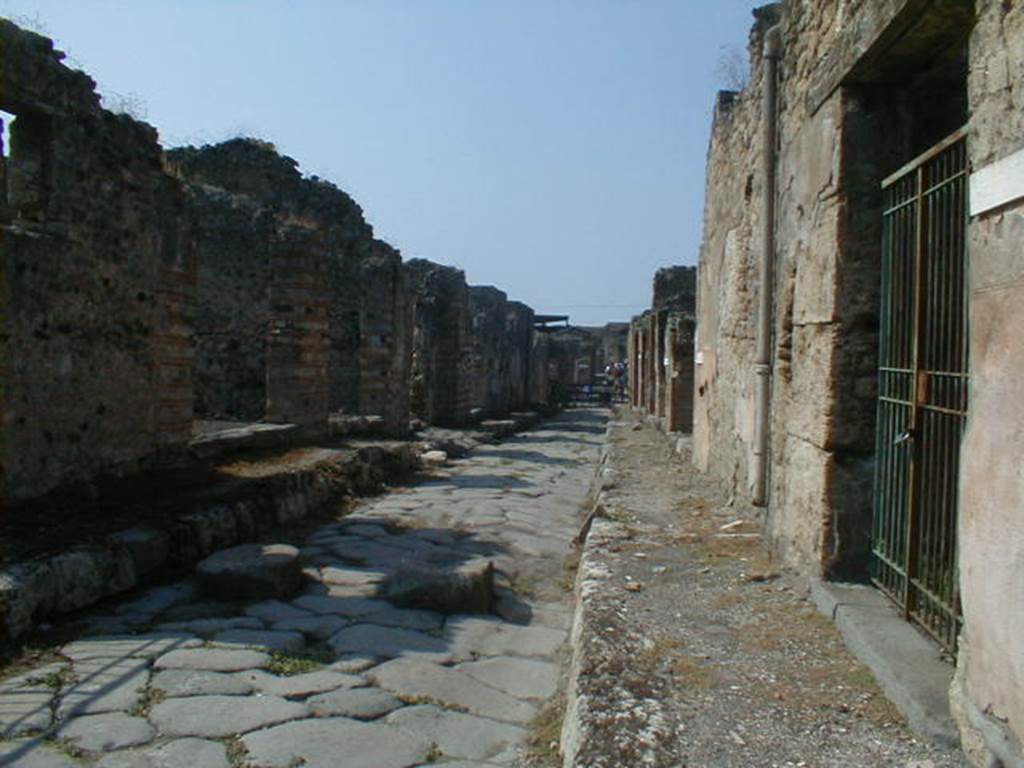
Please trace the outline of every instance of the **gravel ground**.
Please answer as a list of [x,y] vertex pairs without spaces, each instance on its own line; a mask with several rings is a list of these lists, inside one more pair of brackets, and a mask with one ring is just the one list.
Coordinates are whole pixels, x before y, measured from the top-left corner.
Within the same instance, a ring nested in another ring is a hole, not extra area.
[[901,768],[950,768],[968,765],[959,751],[930,744],[915,735],[877,687],[870,672],[848,652],[833,624],[816,611],[800,581],[779,566],[761,540],[757,516],[726,504],[724,495],[702,483],[684,456],[674,455],[664,435],[622,413],[610,429],[603,512],[596,517],[581,558],[578,579],[577,639],[566,736],[572,766],[754,767],[897,766]]

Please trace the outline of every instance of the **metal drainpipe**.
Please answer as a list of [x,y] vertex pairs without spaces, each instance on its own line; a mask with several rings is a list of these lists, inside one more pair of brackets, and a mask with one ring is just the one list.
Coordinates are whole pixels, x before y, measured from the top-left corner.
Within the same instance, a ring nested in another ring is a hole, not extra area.
[[756,381],[756,411],[755,418],[753,503],[757,506],[766,506],[768,502],[768,470],[772,321],[773,289],[772,283],[775,241],[776,160],[778,63],[781,49],[781,35],[779,26],[774,26],[766,34],[764,44],[765,67],[763,97],[762,167],[764,174],[763,217],[763,249],[759,266],[759,280],[760,288],[758,305],[756,351],[754,362]]

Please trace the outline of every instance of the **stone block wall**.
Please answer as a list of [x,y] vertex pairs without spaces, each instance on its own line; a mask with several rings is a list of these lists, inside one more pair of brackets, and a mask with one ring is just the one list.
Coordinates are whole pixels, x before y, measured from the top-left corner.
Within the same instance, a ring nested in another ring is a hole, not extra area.
[[274,215],[250,197],[207,185],[189,185],[191,208],[196,225],[197,269],[197,295],[194,380],[195,412],[197,418],[257,421],[266,416],[267,342],[271,321],[270,295],[272,243],[276,230]]
[[469,291],[463,271],[421,259],[414,259],[405,263],[406,280],[415,302],[410,406],[413,414],[429,424],[456,425],[466,423],[474,406],[474,375],[476,371],[472,338]]
[[507,358],[508,362],[507,381],[505,387],[506,409],[511,411],[524,408],[532,403],[538,403],[544,400],[534,400],[532,393],[532,370],[531,359],[534,337],[534,320],[535,314],[529,306],[520,302],[511,301],[506,304],[506,325],[505,334],[508,346]]
[[5,504],[33,497],[60,487],[90,483],[97,475],[134,472],[184,448],[191,431],[191,329],[194,295],[194,271],[186,198],[179,184],[165,172],[154,128],[101,108],[91,80],[85,74],[66,68],[49,40],[0,19],[0,110],[13,114],[0,208],[3,231],[2,278],[3,401]]
[[326,428],[328,410],[327,363],[327,322],[324,259],[324,249],[317,231],[304,227],[280,227],[271,246],[270,273],[270,324],[267,343],[266,421],[297,424],[315,433]]
[[964,621],[954,700],[971,759],[982,766],[994,755],[1005,764],[1016,764],[1024,738],[1022,645],[1024,613],[1005,599],[1024,590],[1018,553],[1024,540],[1020,511],[1021,485],[1013,450],[1024,422],[1019,393],[1022,368],[1013,334],[1022,300],[1019,239],[1024,232],[1020,164],[1024,164],[1024,114],[1017,85],[1024,77],[1024,10],[1019,3],[882,0],[876,3],[793,3],[761,9],[751,37],[752,83],[743,93],[720,95],[709,146],[704,235],[699,276],[694,460],[700,469],[748,493],[754,430],[754,328],[764,180],[759,155],[764,64],[760,47],[767,27],[779,22],[783,47],[780,64],[773,308],[768,533],[787,561],[808,573],[830,577],[865,577],[870,546],[880,294],[881,180],[970,120],[971,201],[990,195],[989,182],[1004,196],[987,210],[975,210],[969,224],[970,398],[959,476],[959,576]]
[[549,376],[550,364],[550,341],[548,332],[537,331],[533,335],[530,350],[528,388],[529,396],[527,401],[531,404],[549,403],[550,389],[550,380]]
[[[741,94],[722,93],[716,107],[708,158],[704,236],[700,259],[694,457],[697,466],[746,493],[751,492],[755,422],[755,317],[758,298],[757,267],[762,252],[763,170],[761,151],[764,36],[769,26],[779,23],[783,42],[779,88],[776,252],[772,255],[773,293],[769,534],[789,562],[815,573],[863,575],[869,544],[879,296],[880,180],[929,135],[923,128],[941,124],[934,116],[913,118],[913,100],[897,88],[870,85],[870,77],[893,80],[892,73],[856,72],[856,85],[846,85],[852,68],[876,59],[892,66],[917,66],[910,58],[880,54],[880,39],[914,39],[902,33],[921,18],[925,3],[885,2],[850,10],[834,4],[769,6],[759,10],[751,38],[751,83]],[[957,108],[951,107],[944,120],[955,128]]]
[[[325,422],[328,411],[383,416],[388,433],[399,435],[407,432],[410,316],[400,253],[375,238],[357,203],[329,182],[299,174],[295,160],[279,155],[271,144],[251,139],[237,139],[213,146],[175,149],[168,153],[170,167],[189,183],[199,220],[207,223],[199,228],[200,272],[196,400],[198,412],[207,417],[282,420],[298,419],[308,425]],[[274,260],[304,238],[290,267],[276,268]],[[312,389],[304,395],[288,391],[302,380]],[[283,367],[278,371],[267,365],[270,360]],[[301,361],[301,374],[291,369]]]
[[492,416],[508,412],[510,403],[510,373],[509,369],[511,346],[507,331],[508,309],[507,295],[493,286],[469,286],[474,371],[472,378],[474,408],[479,408],[485,415]]
[[382,240],[373,240],[370,256],[362,261],[359,281],[361,300],[359,319],[359,413],[382,416],[388,433],[401,436],[407,433],[409,425],[413,306],[407,286],[400,253]]

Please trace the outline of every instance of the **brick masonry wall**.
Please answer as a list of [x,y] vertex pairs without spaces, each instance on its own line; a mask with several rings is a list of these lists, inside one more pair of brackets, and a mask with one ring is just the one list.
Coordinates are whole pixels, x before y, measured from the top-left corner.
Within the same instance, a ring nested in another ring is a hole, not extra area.
[[7,501],[26,499],[65,485],[89,483],[96,475],[126,473],[149,466],[160,456],[185,448],[191,429],[190,330],[195,280],[187,211],[182,187],[164,171],[154,128],[100,108],[92,80],[63,66],[50,41],[0,19],[0,45],[5,57],[0,73],[0,108],[14,114],[2,205],[5,371],[3,387],[4,463]]
[[[409,305],[398,252],[375,238],[357,203],[329,182],[299,174],[295,160],[279,155],[271,144],[251,139],[238,139],[214,146],[171,150],[170,165],[191,184],[194,199],[213,224],[200,230],[199,359],[196,398],[204,414],[280,421],[297,412],[298,401],[286,391],[296,374],[287,368],[296,360],[312,363],[302,375],[325,378],[323,384],[309,380],[315,391],[303,400],[313,411],[295,417],[307,422],[321,421],[320,389],[326,392],[326,410],[383,416],[389,433],[402,434],[408,429]],[[303,269],[310,271],[299,281],[322,280],[316,297],[289,279],[293,269],[276,270],[273,266],[280,244],[294,241],[301,230],[310,235]],[[309,323],[291,315],[296,306],[309,313]],[[273,360],[286,370],[273,370],[266,365],[273,347]],[[273,295],[284,297],[274,310]]]
[[463,271],[421,259],[413,259],[403,265],[410,290],[415,296],[415,317],[411,382],[411,406],[413,414],[428,423],[442,425],[455,425],[465,423],[474,407],[474,376],[476,372],[472,347],[469,292]]

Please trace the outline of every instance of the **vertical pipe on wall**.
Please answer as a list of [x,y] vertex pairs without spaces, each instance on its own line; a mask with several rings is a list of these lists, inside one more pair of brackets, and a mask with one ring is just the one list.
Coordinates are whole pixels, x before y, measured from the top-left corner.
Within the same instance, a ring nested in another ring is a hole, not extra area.
[[768,460],[773,288],[772,283],[775,246],[775,216],[778,64],[781,48],[781,35],[779,27],[775,25],[766,34],[764,44],[765,67],[763,88],[762,137],[762,165],[764,180],[763,194],[762,251],[759,267],[759,295],[754,366],[756,379],[756,403],[754,445],[753,504],[764,507],[768,501]]

